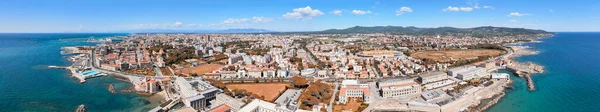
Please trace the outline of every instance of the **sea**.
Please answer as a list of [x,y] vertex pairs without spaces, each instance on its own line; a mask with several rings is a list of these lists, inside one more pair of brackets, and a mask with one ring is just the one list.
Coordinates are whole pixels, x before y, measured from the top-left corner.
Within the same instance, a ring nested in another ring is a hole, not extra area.
[[541,52],[536,55],[532,55],[516,58],[516,60],[521,62],[530,61],[545,66],[545,73],[531,75],[536,86],[536,90],[531,92],[527,90],[526,80],[515,76],[512,77],[514,90],[506,90],[507,95],[488,111],[493,112],[583,112],[600,111],[600,32],[558,32],[555,36],[547,38],[541,39],[542,43],[527,43],[522,45],[531,46],[533,49]]
[[[50,65],[65,66],[71,65],[65,57],[68,55],[60,55],[60,48],[66,46],[95,45],[99,43],[85,41],[89,38],[102,38],[112,36],[123,36],[129,34],[92,34],[70,33],[48,33],[6,34],[0,34],[0,112],[25,111],[74,111],[79,105],[84,104],[91,111],[107,112],[108,111],[119,111],[130,112],[147,111],[158,105],[160,99],[155,96],[146,96],[120,90],[129,90],[132,85],[125,80],[121,80],[115,77],[111,76],[100,77],[87,80],[86,83],[80,84],[78,80],[70,76],[68,71],[60,69],[50,69],[46,67]],[[108,91],[109,84],[114,85],[117,93],[113,94]]]

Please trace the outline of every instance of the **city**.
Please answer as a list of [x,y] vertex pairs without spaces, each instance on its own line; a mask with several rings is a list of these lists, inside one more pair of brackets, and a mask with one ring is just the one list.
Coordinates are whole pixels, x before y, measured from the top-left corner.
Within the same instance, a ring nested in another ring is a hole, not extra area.
[[17,0],[0,2],[0,85],[0,112],[276,112],[587,112],[600,110],[600,88],[600,54],[600,7],[600,1],[594,0],[565,1],[561,0],[315,0],[60,0]]
[[299,111],[476,111],[485,110],[491,103],[487,99],[499,99],[504,95],[503,90],[511,83],[509,74],[496,72],[501,69],[521,71],[526,75],[543,71],[537,69],[528,71],[527,67],[512,67],[523,64],[513,64],[510,56],[518,52],[536,54],[519,46],[501,46],[505,44],[517,43],[524,40],[533,41],[553,34],[543,33],[490,38],[454,36],[401,35],[376,33],[368,34],[257,34],[135,34],[111,38],[119,38],[123,41],[103,41],[96,46],[65,47],[63,53],[82,54],[73,56],[74,65],[67,67],[83,84],[87,78],[110,74],[125,78],[133,85],[136,92],[162,95],[161,105],[151,110],[155,112],[168,111],[282,111],[286,112]]

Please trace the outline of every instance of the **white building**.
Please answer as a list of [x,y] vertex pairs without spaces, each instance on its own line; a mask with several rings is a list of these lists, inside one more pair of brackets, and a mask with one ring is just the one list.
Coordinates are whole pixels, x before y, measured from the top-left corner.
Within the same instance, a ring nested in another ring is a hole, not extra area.
[[288,72],[285,70],[279,69],[281,70],[277,70],[277,77],[282,77],[283,78],[288,77]]
[[448,75],[452,77],[457,77],[458,73],[464,72],[469,70],[471,69],[475,69],[476,67],[471,65],[467,65],[467,66],[458,67],[449,69],[448,71]]
[[370,98],[370,90],[368,86],[368,84],[359,84],[358,80],[343,80],[340,88],[339,101],[340,103],[344,103],[345,104],[349,99],[350,98],[362,98],[364,102],[368,102]]
[[422,93],[421,96],[425,101],[429,101],[432,100],[446,96],[449,96],[441,89],[437,89],[435,90],[427,91]]
[[232,64],[244,59],[241,57],[243,56],[234,54],[229,54],[228,57],[229,57],[228,60],[228,64]]
[[418,80],[422,82],[421,83],[423,87],[423,89],[428,90],[434,89],[455,84],[455,81],[450,79],[449,80],[449,76],[442,72],[434,72],[425,74],[419,76]]
[[490,77],[490,76],[489,72],[488,74],[485,68],[478,67],[474,69],[470,69],[466,71],[458,73],[457,78],[463,80],[470,80],[483,77]]
[[200,79],[194,79],[190,81],[187,80],[181,77],[176,77],[175,83],[174,81],[175,86],[174,86],[182,100],[182,101],[187,107],[191,107],[197,110],[199,110],[208,107],[207,102],[214,99],[215,99],[216,92],[217,93],[222,92],[217,88],[216,88],[208,83],[205,82]]
[[[297,111],[293,105],[287,106],[289,105],[279,105],[257,99],[255,99],[240,109],[238,112],[311,112],[309,111],[297,109]],[[288,109],[288,107],[293,107],[292,109]]]
[[237,112],[240,108],[246,104],[247,103],[245,103],[239,99],[233,98],[227,95],[223,94],[217,94],[215,100],[211,101],[211,109],[214,109],[224,104],[230,107],[232,112]]
[[491,79],[506,80],[510,80],[510,75],[506,73],[492,73],[491,75]]
[[401,97],[418,94],[422,92],[421,85],[416,82],[412,79],[402,79],[398,80],[390,80],[382,82],[378,82],[377,84],[383,97],[385,98],[396,97]]
[[418,80],[423,84],[425,84],[439,81],[443,80],[448,79],[448,77],[445,73],[441,72],[431,72],[433,73],[428,73],[420,75],[419,76]]

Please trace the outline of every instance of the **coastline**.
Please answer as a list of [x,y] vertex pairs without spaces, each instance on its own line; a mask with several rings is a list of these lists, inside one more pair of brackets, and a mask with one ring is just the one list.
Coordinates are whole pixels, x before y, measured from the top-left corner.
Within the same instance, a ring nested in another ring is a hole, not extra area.
[[[82,84],[86,82],[86,79],[91,78],[110,75],[110,76],[116,80],[125,82],[129,87],[126,89],[119,89],[120,91],[117,90],[114,84],[108,83],[105,90],[112,94],[117,95],[123,93],[129,93],[137,95],[147,100],[143,106],[134,108],[131,110],[140,111],[147,111],[153,108],[161,103],[165,101],[163,96],[160,94],[147,93],[145,92],[136,90],[136,86],[132,79],[140,77],[138,76],[132,76],[115,71],[110,71],[95,67],[93,63],[93,51],[85,50],[86,49],[93,48],[93,46],[69,46],[65,47],[61,47],[60,55],[71,55],[63,58],[67,59],[68,65],[66,66],[57,66],[51,65],[46,68],[56,69],[62,69],[67,71],[70,77],[72,77],[78,80],[78,82]],[[84,71],[97,71],[100,75],[85,76],[83,75]],[[85,108],[89,110],[89,107]]]
[[[513,45],[510,45],[506,44],[502,46],[510,48],[514,54],[508,54],[507,59],[517,63],[521,63],[523,62],[516,61],[516,58],[524,56],[533,55],[537,55],[541,52],[540,51],[534,50],[529,46],[525,46],[522,44],[533,43],[539,43],[544,42],[539,40],[540,39],[547,38],[551,38],[553,36],[549,37],[542,37],[535,40],[533,40],[529,42],[525,42],[509,43]],[[493,99],[484,105],[480,103],[473,106],[477,107],[482,107],[480,108],[475,109],[475,111],[487,111],[493,107],[500,101],[502,100],[507,93],[505,90],[513,84],[512,80],[511,82],[506,85],[503,85],[506,87],[502,89],[502,92],[497,93],[487,99],[493,98]],[[512,70],[508,68],[504,68],[504,69],[514,73],[513,74],[526,79],[528,87],[528,90],[531,91],[535,90],[533,80],[530,76],[534,74],[538,74],[543,73],[544,66],[535,64],[536,63],[531,62],[527,61],[529,62],[524,62],[526,63],[541,67],[541,71],[539,71],[535,73],[529,73],[523,76],[522,76],[516,71]],[[481,99],[478,101],[483,102],[481,101],[487,100],[485,99]],[[493,97],[496,96],[495,98]]]

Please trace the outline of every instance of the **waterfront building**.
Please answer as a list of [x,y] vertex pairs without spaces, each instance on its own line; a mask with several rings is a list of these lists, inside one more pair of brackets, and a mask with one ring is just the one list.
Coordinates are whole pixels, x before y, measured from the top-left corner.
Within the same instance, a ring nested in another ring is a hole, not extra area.
[[479,67],[475,67],[477,68],[467,70],[463,72],[458,73],[457,78],[463,80],[468,80],[484,77],[488,77],[488,79],[490,75],[485,68]]
[[506,73],[492,73],[491,75],[491,79],[504,80],[510,80],[510,75]]
[[339,101],[339,102],[344,104],[351,98],[359,98],[363,99],[364,102],[368,102],[370,98],[370,93],[369,89],[368,84],[359,84],[359,81],[357,80],[343,80],[340,88]]

